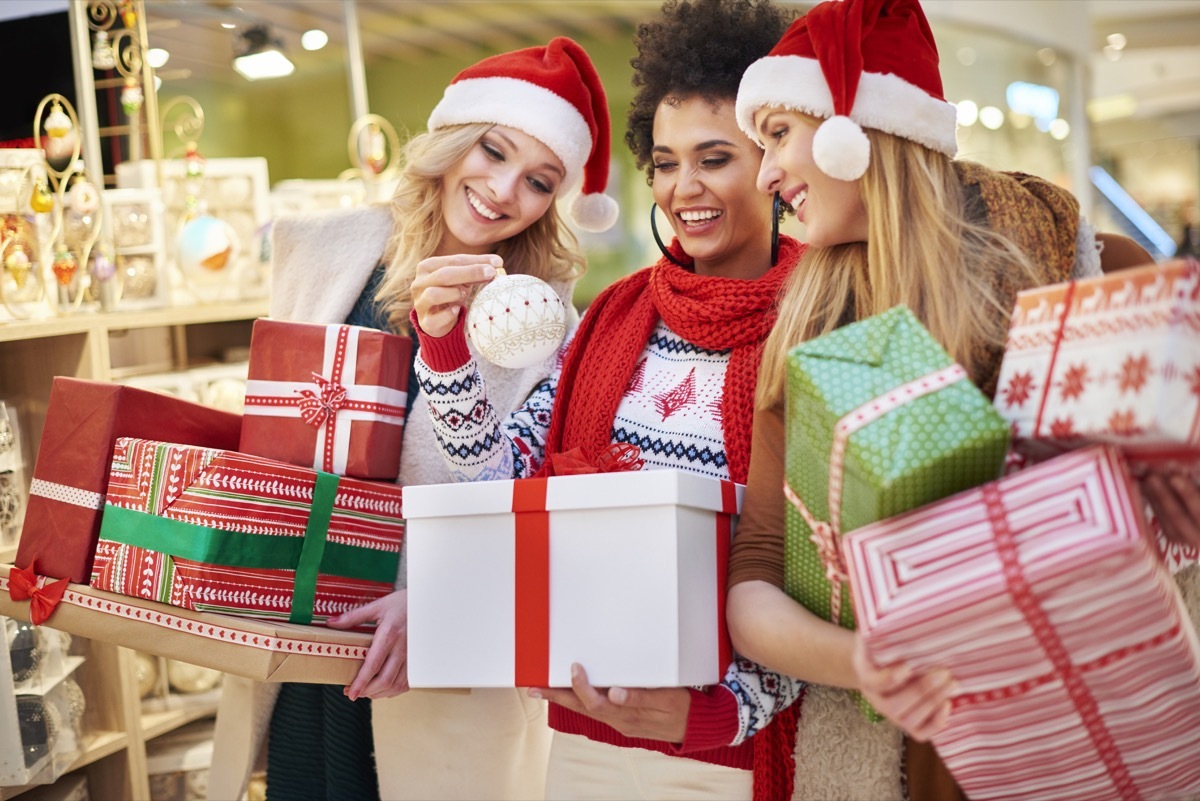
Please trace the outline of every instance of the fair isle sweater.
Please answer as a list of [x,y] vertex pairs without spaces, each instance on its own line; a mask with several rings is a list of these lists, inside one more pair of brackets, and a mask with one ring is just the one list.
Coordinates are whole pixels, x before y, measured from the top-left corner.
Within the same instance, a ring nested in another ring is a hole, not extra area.
[[[561,360],[571,339],[563,344],[555,371],[537,386],[521,407],[503,418],[489,401],[487,388],[466,346],[462,319],[445,337],[432,338],[417,329],[420,346],[415,364],[422,395],[426,397],[437,438],[451,474],[459,481],[494,480],[531,476],[542,464]],[[613,422],[611,441],[639,446],[646,469],[677,468],[716,478],[729,479],[720,409],[729,351],[706,350],[684,340],[660,321],[650,338],[628,384]],[[567,726],[550,719],[554,728],[612,744],[639,747],[747,770],[753,768],[753,750],[747,739],[798,697],[805,683],[776,673],[739,658],[730,666],[720,686],[693,695],[684,742],[678,747],[656,741],[628,738],[603,723],[576,715]]]

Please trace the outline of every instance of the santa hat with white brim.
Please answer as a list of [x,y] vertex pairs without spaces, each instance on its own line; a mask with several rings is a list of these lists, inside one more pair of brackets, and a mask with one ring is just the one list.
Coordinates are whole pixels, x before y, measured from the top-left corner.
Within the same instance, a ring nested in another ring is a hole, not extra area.
[[761,146],[753,115],[763,107],[780,107],[824,118],[813,140],[813,158],[819,168],[832,177],[848,181],[862,177],[869,163],[869,142],[862,128],[877,129],[915,142],[951,157],[956,154],[956,107],[944,99],[936,45],[918,0],[826,0],[795,21],[768,55],[752,64],[743,76],[735,104],[739,127]]
[[567,174],[562,189],[568,192],[579,186],[581,191],[571,204],[570,214],[580,228],[590,231],[605,231],[617,221],[618,205],[605,194],[611,154],[611,123],[604,88],[585,49],[567,37],[556,37],[543,47],[533,47],[489,57],[458,73],[429,117],[429,130],[460,124],[489,123],[513,128],[539,140],[558,156]]

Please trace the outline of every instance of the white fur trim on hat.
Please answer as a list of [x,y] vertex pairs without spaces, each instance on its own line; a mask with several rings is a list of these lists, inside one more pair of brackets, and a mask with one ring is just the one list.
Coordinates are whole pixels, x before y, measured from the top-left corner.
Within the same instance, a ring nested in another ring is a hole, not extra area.
[[492,123],[516,129],[541,141],[562,161],[566,174],[562,190],[570,190],[582,181],[583,169],[592,150],[592,139],[588,123],[574,105],[556,93],[530,82],[513,78],[496,76],[461,80],[447,87],[442,98],[429,117],[428,126],[430,130],[450,125],[476,123]]
[[[933,97],[924,90],[894,75],[862,72],[850,118],[861,127],[879,130],[911,140],[951,157],[957,153],[956,130],[956,106]],[[754,128],[754,114],[763,107],[778,106],[824,118],[834,116],[833,100],[819,63],[815,59],[788,55],[764,57],[753,63],[743,75],[737,96],[736,113],[739,126],[755,142],[762,144]]]
[[579,194],[571,202],[569,211],[572,218],[581,229],[591,232],[603,232],[610,228],[616,223],[619,213],[619,207],[615,200],[603,193]]

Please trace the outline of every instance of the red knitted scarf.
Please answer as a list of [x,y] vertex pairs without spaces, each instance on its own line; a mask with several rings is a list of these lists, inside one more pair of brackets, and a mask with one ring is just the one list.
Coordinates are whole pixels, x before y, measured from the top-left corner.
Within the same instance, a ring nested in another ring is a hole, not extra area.
[[[693,345],[712,350],[730,350],[721,408],[725,445],[732,480],[744,484],[748,472],[754,390],[764,342],[776,318],[775,304],[783,282],[801,256],[805,247],[794,239],[781,236],[778,263],[758,279],[750,280],[698,275],[671,263],[666,257],[604,290],[589,307],[564,358],[546,446],[547,454],[579,448],[591,459],[610,445],[617,408],[653,331],[660,318],[675,333]],[[674,241],[671,252],[682,261],[688,259]]]

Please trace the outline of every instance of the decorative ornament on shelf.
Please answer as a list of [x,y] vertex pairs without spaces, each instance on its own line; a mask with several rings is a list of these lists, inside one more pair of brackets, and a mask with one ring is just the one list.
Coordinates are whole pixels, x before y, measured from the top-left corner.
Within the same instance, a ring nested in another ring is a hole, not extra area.
[[53,195],[50,192],[45,179],[39,178],[35,184],[30,197],[30,207],[32,211],[39,214],[50,213],[55,207]]
[[52,105],[52,109],[45,119],[44,127],[48,135],[53,139],[58,139],[64,137],[74,129],[74,126],[71,119],[64,111],[60,101],[55,101]]
[[93,68],[99,70],[109,70],[114,68],[116,61],[114,52],[110,43],[107,30],[99,30],[95,32],[92,54],[92,60]]
[[95,185],[81,176],[72,185],[68,193],[68,199],[71,210],[81,215],[92,215],[100,206],[100,195]]
[[52,263],[52,270],[56,280],[60,287],[67,287],[71,285],[78,268],[78,263],[72,253],[67,249],[65,245],[60,243]]
[[30,261],[24,250],[14,247],[5,258],[4,267],[12,277],[17,289],[24,289],[28,280],[30,268]]
[[394,126],[383,116],[368,113],[361,116],[353,122],[348,138],[348,152],[352,168],[343,172],[340,178],[347,179],[362,179],[367,201],[381,200],[391,194],[390,180],[398,173],[401,150],[399,138]]
[[507,274],[500,268],[497,277],[478,292],[467,313],[466,325],[468,336],[481,356],[493,364],[513,369],[531,366],[552,356],[560,346],[566,333],[566,309],[560,297],[549,284],[534,276],[518,274]]
[[178,264],[184,272],[206,271],[215,272],[223,270],[233,262],[236,249],[236,235],[231,226],[222,220],[206,215],[201,215],[185,222],[180,229],[176,244]]
[[129,75],[126,79],[120,97],[120,101],[123,109],[128,116],[132,117],[138,114],[144,101],[144,95],[142,87],[135,77]]
[[124,25],[127,29],[133,29],[137,24],[137,16],[134,4],[131,0],[121,0],[119,7],[121,18]]

